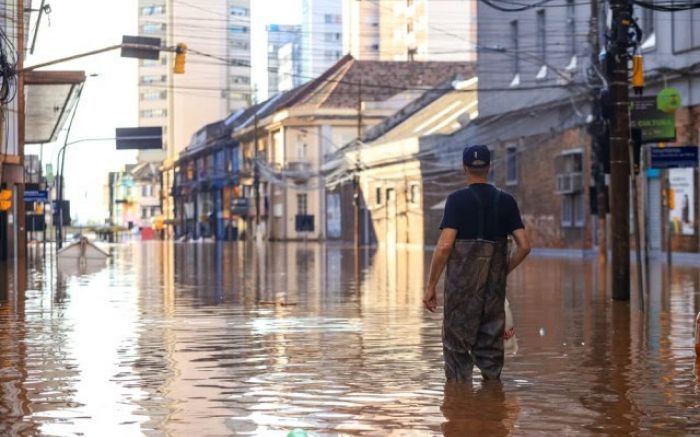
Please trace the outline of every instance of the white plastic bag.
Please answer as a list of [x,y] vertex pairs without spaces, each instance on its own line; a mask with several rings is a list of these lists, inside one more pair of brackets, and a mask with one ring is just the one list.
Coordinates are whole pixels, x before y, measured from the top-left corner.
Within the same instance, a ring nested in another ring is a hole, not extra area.
[[504,343],[504,349],[507,355],[516,355],[518,351],[518,344],[514,329],[513,318],[508,299],[506,297],[505,302],[505,314],[506,322],[505,320]]

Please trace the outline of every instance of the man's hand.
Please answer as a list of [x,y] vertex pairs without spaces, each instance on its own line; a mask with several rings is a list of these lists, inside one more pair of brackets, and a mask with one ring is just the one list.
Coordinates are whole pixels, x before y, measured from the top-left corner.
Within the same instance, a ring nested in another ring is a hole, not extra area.
[[426,308],[431,312],[435,312],[437,305],[437,295],[436,290],[434,286],[428,286],[425,291],[424,296],[423,302]]

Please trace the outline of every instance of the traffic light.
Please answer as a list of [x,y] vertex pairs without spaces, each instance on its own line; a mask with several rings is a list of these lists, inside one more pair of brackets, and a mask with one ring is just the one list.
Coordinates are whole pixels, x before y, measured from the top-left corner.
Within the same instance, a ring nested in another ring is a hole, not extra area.
[[640,95],[642,94],[645,83],[644,74],[644,68],[643,57],[639,54],[633,56],[632,84],[635,94]]
[[174,71],[175,74],[185,74],[185,63],[186,59],[187,45],[183,43],[177,44],[175,52],[176,52]]
[[1,189],[0,192],[0,212],[2,212],[9,211],[12,207],[12,191],[8,189]]

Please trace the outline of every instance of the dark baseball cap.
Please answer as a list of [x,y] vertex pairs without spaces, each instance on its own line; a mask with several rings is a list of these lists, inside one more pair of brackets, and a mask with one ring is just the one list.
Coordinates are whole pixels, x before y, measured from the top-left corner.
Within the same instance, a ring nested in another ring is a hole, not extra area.
[[490,166],[491,156],[489,149],[484,145],[473,145],[465,147],[463,154],[463,164],[468,167],[479,168]]

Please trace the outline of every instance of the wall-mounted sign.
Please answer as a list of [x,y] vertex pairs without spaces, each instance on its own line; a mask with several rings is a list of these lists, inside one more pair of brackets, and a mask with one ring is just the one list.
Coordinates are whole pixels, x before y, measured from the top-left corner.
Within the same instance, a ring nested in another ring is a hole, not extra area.
[[674,207],[670,212],[670,218],[674,233],[684,235],[694,235],[694,224],[695,220],[694,207],[694,170],[690,168],[674,169],[669,171],[669,178],[670,186],[674,193],[675,202]]
[[631,98],[631,128],[640,128],[641,132],[642,143],[671,142],[676,141],[675,116],[673,113],[664,112],[657,107],[657,96],[635,96]]
[[650,150],[651,168],[660,169],[698,167],[698,146],[682,146],[680,147],[652,147]]

